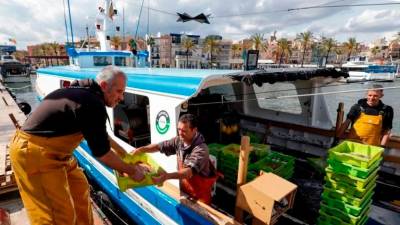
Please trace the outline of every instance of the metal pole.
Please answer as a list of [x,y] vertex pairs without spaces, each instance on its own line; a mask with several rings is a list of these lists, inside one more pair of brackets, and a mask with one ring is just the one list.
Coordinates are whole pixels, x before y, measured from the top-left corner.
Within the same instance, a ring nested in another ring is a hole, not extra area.
[[72,20],[70,8],[70,4],[69,0],[67,0],[68,6],[69,18],[70,22],[71,38],[74,49],[75,47],[74,40],[74,36],[72,26]]
[[65,27],[67,39],[67,45],[69,42],[69,36],[67,22],[65,12],[65,0],[63,0],[64,18]]

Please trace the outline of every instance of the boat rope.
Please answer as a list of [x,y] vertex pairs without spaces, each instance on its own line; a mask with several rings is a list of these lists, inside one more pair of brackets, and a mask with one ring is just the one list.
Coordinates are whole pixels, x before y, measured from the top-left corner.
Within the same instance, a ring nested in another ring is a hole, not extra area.
[[13,90],[18,90],[28,88],[29,88],[33,85],[25,85],[27,86],[19,87],[7,87],[8,89]]
[[142,1],[139,13],[138,20],[135,33],[135,40],[137,40],[138,35],[138,31],[140,23],[141,15],[143,7],[144,1],[145,0],[142,0]]
[[344,93],[364,92],[370,90],[382,90],[395,89],[399,89],[400,87],[400,86],[395,86],[393,87],[373,88],[361,89],[357,89],[342,91],[337,91],[325,92],[306,94],[293,95],[277,96],[273,97],[257,98],[246,99],[236,100],[225,100],[221,97],[221,101],[208,102],[198,103],[194,103],[188,105],[192,106],[197,106],[208,105],[217,104],[236,103],[249,101],[268,100],[273,100],[291,98],[306,97],[324,95],[330,95]]
[[[219,19],[220,18],[242,17],[243,16],[254,16],[267,14],[282,13],[289,13],[295,11],[314,9],[331,8],[357,7],[364,7],[381,6],[396,5],[400,5],[400,3],[393,2],[377,3],[373,3],[351,4],[342,4],[332,5],[335,3],[340,2],[345,0],[339,0],[337,1],[327,2],[327,3],[305,7],[293,8],[282,9],[270,10],[259,12],[250,12],[235,14],[220,15],[210,16],[209,18]],[[150,7],[143,7],[146,8],[152,11],[162,14],[168,15],[176,17],[178,15],[174,12],[156,8]]]
[[357,89],[342,91],[323,92],[319,93],[303,94],[297,95],[293,95],[281,96],[275,97],[278,99],[288,98],[301,97],[305,97],[323,95],[327,95],[336,94],[347,93],[362,92],[372,90],[382,90],[395,89],[399,89],[400,87],[400,86],[396,86],[392,87],[388,87],[376,88],[360,89]]

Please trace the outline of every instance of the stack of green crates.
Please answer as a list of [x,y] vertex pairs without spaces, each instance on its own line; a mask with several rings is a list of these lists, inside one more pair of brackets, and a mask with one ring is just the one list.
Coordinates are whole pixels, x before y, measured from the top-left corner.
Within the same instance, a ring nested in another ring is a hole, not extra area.
[[271,172],[281,177],[286,179],[290,179],[292,177],[294,170],[294,165],[295,161],[294,157],[290,156],[277,152],[271,151],[269,154],[255,163],[248,166],[248,180],[252,180],[253,179],[258,175],[260,170],[262,170],[265,172]]
[[221,153],[222,149],[225,145],[217,143],[211,143],[213,144],[208,144],[209,151],[209,155],[210,154],[216,157],[218,162],[220,151]]
[[[267,172],[272,172],[284,178],[288,179],[292,177],[294,169],[294,158],[290,156],[281,153],[275,152],[270,151],[269,146],[262,144],[252,144],[253,150],[249,156],[249,160],[247,177],[247,181],[251,181],[258,175],[260,170]],[[218,156],[218,170],[224,175],[224,179],[220,180],[223,184],[230,188],[235,189],[237,180],[239,157],[240,145],[236,144],[230,144],[225,146],[216,153]]]
[[362,225],[366,223],[370,209],[380,163],[382,159],[383,148],[347,141],[345,141],[337,146],[329,150],[328,165],[326,169],[325,183],[320,210],[320,216],[318,220],[319,225],[337,224],[340,225]]

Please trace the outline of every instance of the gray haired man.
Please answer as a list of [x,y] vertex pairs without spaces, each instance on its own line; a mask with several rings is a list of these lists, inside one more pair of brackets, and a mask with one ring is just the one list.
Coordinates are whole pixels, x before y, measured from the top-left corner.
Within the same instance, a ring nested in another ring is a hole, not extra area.
[[12,164],[19,190],[30,220],[31,224],[93,224],[92,212],[89,199],[89,188],[87,180],[72,154],[81,141],[85,138],[91,150],[92,155],[106,165],[128,175],[133,179],[139,181],[143,179],[146,168],[139,165],[134,166],[124,163],[117,154],[110,150],[112,145],[116,148],[115,142],[109,139],[106,129],[106,123],[107,117],[106,106],[113,107],[123,99],[126,83],[126,75],[118,68],[111,65],[101,70],[95,80],[89,79],[71,82],[71,86],[55,90],[46,96],[38,107],[28,118],[21,129],[17,131],[10,144],[10,155]]

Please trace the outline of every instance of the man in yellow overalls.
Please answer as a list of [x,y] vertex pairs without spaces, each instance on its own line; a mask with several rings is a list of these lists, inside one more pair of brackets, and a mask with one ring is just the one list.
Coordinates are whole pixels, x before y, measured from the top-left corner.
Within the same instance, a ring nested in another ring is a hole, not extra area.
[[373,88],[367,91],[367,95],[365,99],[360,99],[357,104],[353,105],[349,112],[345,121],[341,126],[339,130],[339,137],[343,136],[345,131],[351,123],[352,125],[349,133],[347,139],[359,141],[366,144],[373,145],[385,145],[388,140],[392,126],[393,114],[393,107],[386,105],[380,100],[383,96],[383,90],[381,85],[374,85]]
[[10,144],[10,153],[11,161],[18,187],[31,224],[93,224],[92,214],[89,197],[89,188],[87,180],[72,154],[81,141],[85,138],[91,150],[93,156],[108,166],[119,171],[127,174],[135,180],[139,181],[143,179],[146,168],[139,165],[130,165],[123,162],[116,153],[110,150],[110,141],[115,149],[116,143],[109,139],[106,129],[106,123],[107,117],[106,106],[113,107],[123,98],[126,82],[126,76],[119,68],[112,66],[107,66],[97,75],[96,80],[87,79],[73,82],[70,86],[56,90],[46,96],[38,107],[28,118],[21,129],[17,131]]

